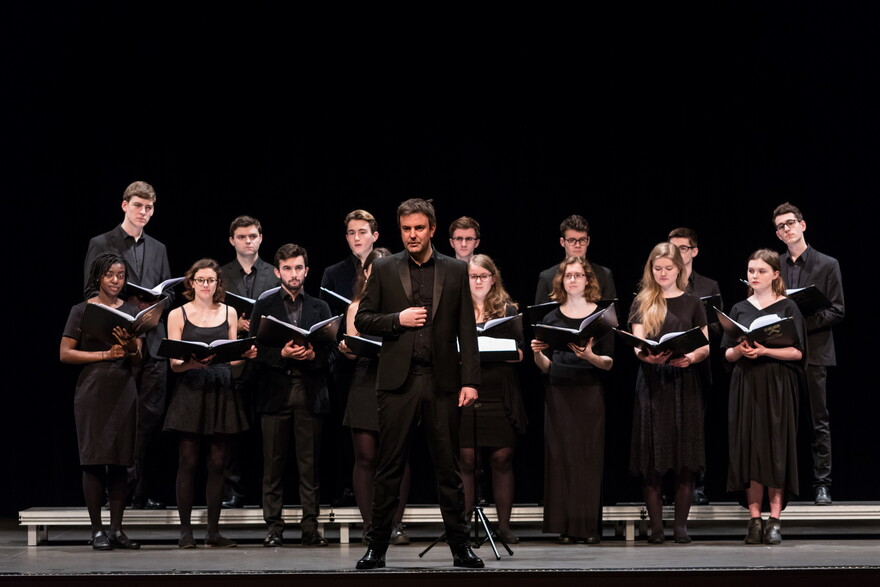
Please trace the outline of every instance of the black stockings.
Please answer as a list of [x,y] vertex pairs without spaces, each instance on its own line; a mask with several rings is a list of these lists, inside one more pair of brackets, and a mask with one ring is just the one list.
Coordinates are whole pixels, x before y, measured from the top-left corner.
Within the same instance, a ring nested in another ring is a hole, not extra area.
[[[514,489],[513,464],[514,447],[493,448],[489,454],[489,459],[492,473],[493,496],[495,501],[498,518],[498,527],[500,531],[509,531]],[[460,453],[460,462],[461,474],[464,487],[466,512],[469,517],[475,501],[475,484],[474,480],[475,462],[475,450],[471,448],[461,448]]]
[[[182,537],[192,537],[191,513],[193,506],[195,473],[200,453],[202,436],[182,434],[179,441],[179,464],[176,485],[176,494]],[[224,490],[224,464],[226,445],[226,436],[213,434],[210,438],[210,446],[207,462],[206,504],[207,508],[207,539],[215,539],[219,534],[219,519]]]
[[101,510],[103,506],[105,494],[105,487],[109,498],[110,512],[110,531],[115,532],[121,530],[127,490],[127,470],[125,466],[109,465],[84,465],[82,483],[84,496],[89,514],[91,530],[93,534],[103,530]]
[[[366,529],[369,527],[371,521],[373,486],[377,463],[378,441],[378,432],[359,429],[352,429],[352,437],[354,454],[353,481],[353,491]],[[410,464],[407,462],[400,488],[400,501],[394,517],[395,526],[401,522],[407,502],[411,481]]]
[[[675,511],[674,533],[678,536],[683,536],[687,534],[687,520],[692,502],[694,490],[694,474],[689,468],[683,468],[678,473],[675,480],[675,495],[674,499]],[[650,477],[643,480],[643,495],[651,523],[651,534],[663,535],[661,478],[656,473]]]

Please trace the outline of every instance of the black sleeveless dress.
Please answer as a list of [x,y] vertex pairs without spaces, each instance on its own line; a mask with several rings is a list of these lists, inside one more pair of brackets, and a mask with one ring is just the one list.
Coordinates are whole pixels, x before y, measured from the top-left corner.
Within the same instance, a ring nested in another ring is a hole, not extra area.
[[[168,409],[163,429],[167,431],[176,431],[203,435],[224,434],[233,434],[249,429],[247,418],[240,395],[233,386],[230,365],[226,363],[208,365],[206,369],[196,369],[187,371],[180,375]],[[229,330],[227,305],[227,321],[212,327],[199,327],[188,321],[185,310],[181,307],[184,319],[182,340],[198,341],[207,343],[228,338]]]

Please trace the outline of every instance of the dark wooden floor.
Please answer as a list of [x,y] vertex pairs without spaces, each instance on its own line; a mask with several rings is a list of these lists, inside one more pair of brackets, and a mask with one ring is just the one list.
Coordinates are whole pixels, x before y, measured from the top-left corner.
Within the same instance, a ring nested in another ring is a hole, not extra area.
[[129,536],[144,543],[139,551],[94,552],[87,544],[89,530],[79,527],[54,529],[49,544],[27,547],[26,532],[10,519],[0,524],[0,584],[90,584],[162,585],[183,580],[189,585],[270,585],[305,579],[308,585],[414,585],[426,587],[431,583],[484,584],[491,579],[503,580],[505,585],[550,585],[557,587],[601,579],[603,585],[705,584],[711,581],[712,587],[748,583],[752,585],[870,584],[880,583],[880,522],[783,523],[784,542],[778,546],[747,546],[742,543],[744,529],[733,523],[700,524],[690,529],[694,542],[689,545],[649,545],[642,539],[630,544],[607,530],[605,542],[597,546],[564,546],[555,544],[553,537],[541,534],[539,526],[532,524],[514,528],[523,541],[513,547],[514,555],[495,560],[488,543],[476,551],[487,563],[482,571],[462,571],[454,568],[447,547],[441,543],[422,558],[418,556],[439,529],[436,525],[421,525],[408,528],[414,544],[389,549],[387,570],[358,573],[353,566],[365,548],[360,544],[338,544],[338,537],[329,532],[330,547],[308,548],[298,545],[298,532],[288,532],[289,545],[272,549],[262,548],[263,529],[226,527],[224,534],[240,542],[238,548],[178,550],[175,527],[127,527]]

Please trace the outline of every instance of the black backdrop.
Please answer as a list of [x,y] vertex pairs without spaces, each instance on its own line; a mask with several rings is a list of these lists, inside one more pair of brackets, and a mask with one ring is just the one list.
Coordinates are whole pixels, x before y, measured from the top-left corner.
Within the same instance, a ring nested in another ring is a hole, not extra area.
[[[867,370],[873,353],[856,332],[876,330],[865,301],[871,281],[861,269],[877,209],[877,11],[796,3],[761,7],[721,4],[668,7],[591,7],[587,13],[548,12],[490,13],[293,11],[285,5],[249,3],[221,10],[211,5],[163,10],[152,3],[64,3],[4,4],[0,20],[3,54],[3,197],[13,209],[5,303],[11,321],[3,441],[2,514],[28,506],[82,504],[71,410],[76,369],[57,362],[58,338],[70,306],[80,299],[83,255],[89,238],[119,223],[121,191],[135,178],[151,182],[158,191],[157,211],[146,231],[168,245],[173,274],[180,274],[198,257],[230,258],[227,225],[236,214],[252,214],[264,222],[263,258],[287,241],[307,247],[312,265],[306,289],[315,293],[323,268],[346,255],[342,219],[351,208],[367,208],[380,219],[380,244],[399,250],[393,209],[402,198],[433,197],[439,214],[437,248],[449,253],[444,228],[462,213],[477,217],[484,229],[480,251],[494,256],[515,299],[532,300],[538,272],[560,258],[557,224],[570,213],[582,213],[592,224],[590,258],[614,270],[619,292],[627,305],[648,251],[674,226],[692,226],[702,235],[697,270],[718,280],[729,304],[742,298],[745,258],[759,246],[779,247],[769,219],[774,205],[790,199],[806,213],[808,242],[841,261],[849,317],[835,330],[840,361],[830,378],[836,500],[880,499],[878,445],[873,429],[880,402]],[[638,488],[626,471],[634,363],[619,352],[608,400],[607,501],[638,499]],[[533,424],[517,455],[517,501],[541,498],[542,392],[533,365],[523,365],[523,384]],[[726,390],[714,389],[710,401],[708,430],[712,498],[724,499]],[[415,501],[430,500],[430,483],[420,480]],[[803,488],[808,488],[808,460],[801,459]],[[174,466],[173,442],[166,442],[171,471]]]

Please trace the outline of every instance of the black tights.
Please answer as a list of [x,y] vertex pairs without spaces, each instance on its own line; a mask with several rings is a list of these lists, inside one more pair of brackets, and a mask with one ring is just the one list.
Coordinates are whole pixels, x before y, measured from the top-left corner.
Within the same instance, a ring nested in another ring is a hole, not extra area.
[[83,474],[82,483],[84,496],[89,514],[91,530],[93,534],[103,530],[102,517],[102,510],[105,494],[105,487],[109,497],[110,513],[110,532],[120,531],[121,527],[127,490],[127,467],[115,465],[82,465]]
[[[373,486],[377,463],[378,443],[378,432],[359,429],[352,429],[352,436],[354,455],[354,465],[352,478],[354,495],[364,522],[365,529],[369,527],[371,521]],[[411,483],[411,472],[409,462],[407,462],[400,488],[400,502],[394,516],[394,525],[400,524],[405,510]]]
[[[675,514],[674,531],[675,535],[683,536],[687,534],[687,520],[692,502],[694,490],[694,474],[689,468],[683,468],[677,473],[675,481],[675,495],[674,500]],[[655,472],[651,477],[643,479],[643,493],[651,524],[651,533],[660,535],[663,531],[661,477]]]
[[[499,447],[490,449],[489,458],[492,474],[493,496],[495,501],[499,531],[509,531],[514,489],[513,462],[514,447]],[[460,465],[465,497],[465,510],[469,518],[474,505],[475,497],[475,483],[474,479],[475,463],[475,448],[460,448]]]
[[[181,528],[181,537],[192,537],[191,515],[194,497],[194,479],[203,437],[191,434],[181,434],[179,441],[179,464],[176,485],[176,496]],[[208,472],[206,490],[207,520],[207,538],[213,540],[219,536],[219,519],[224,490],[224,463],[226,447],[226,435],[214,435],[210,437],[210,449],[207,458],[207,468]]]

